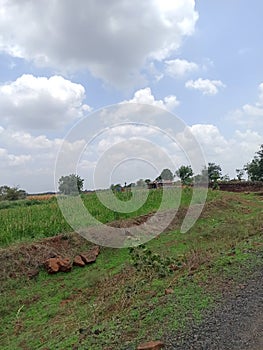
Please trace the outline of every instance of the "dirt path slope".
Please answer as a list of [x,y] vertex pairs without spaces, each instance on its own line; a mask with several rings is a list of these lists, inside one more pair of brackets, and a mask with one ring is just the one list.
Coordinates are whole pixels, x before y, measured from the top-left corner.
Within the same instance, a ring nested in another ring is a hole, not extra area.
[[234,295],[227,297],[225,301],[218,305],[217,309],[207,315],[203,322],[197,326],[193,326],[188,334],[175,339],[171,336],[167,336],[166,343],[167,344],[166,350],[188,350],[192,349],[199,350],[263,350],[263,266],[249,278],[248,282],[235,291]]

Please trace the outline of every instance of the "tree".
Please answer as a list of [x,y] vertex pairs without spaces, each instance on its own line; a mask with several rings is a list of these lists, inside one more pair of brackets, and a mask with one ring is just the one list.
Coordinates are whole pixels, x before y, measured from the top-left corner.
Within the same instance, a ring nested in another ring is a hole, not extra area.
[[176,172],[176,175],[181,179],[181,183],[184,185],[188,185],[192,183],[193,170],[192,170],[191,166],[186,166],[182,165]]
[[236,169],[237,177],[238,180],[241,181],[242,181],[243,177],[245,172],[244,169]]
[[146,184],[144,180],[142,179],[140,179],[136,182],[136,186],[139,187],[146,187]]
[[12,187],[10,187],[5,185],[0,187],[0,200],[14,200],[25,199],[26,197],[26,191],[25,191],[21,189],[20,190],[18,186]]
[[263,143],[260,147],[260,149],[256,154],[250,163],[248,163],[244,166],[244,170],[247,172],[249,180],[254,181],[263,181]]
[[229,181],[230,181],[230,176],[227,174],[226,174],[222,176],[221,179],[221,180],[226,182]]
[[218,189],[219,188],[218,181],[222,176],[222,171],[221,166],[214,163],[208,163],[207,174],[209,183],[212,184],[212,188],[214,189]]
[[215,183],[216,182],[222,177],[222,170],[220,165],[216,165],[215,163],[208,163],[207,175],[208,175],[209,182]]
[[110,188],[113,192],[121,192],[122,188],[121,184],[114,184],[116,185],[112,184]]
[[64,194],[67,195],[77,194],[83,190],[84,179],[81,179],[79,175],[71,174],[66,176],[61,176],[59,180],[59,191]]
[[163,169],[160,175],[156,180],[168,180],[172,181],[174,178],[174,176],[170,169]]
[[197,184],[203,184],[205,185],[207,183],[208,179],[208,170],[206,166],[205,165],[201,171],[201,174],[198,174],[193,177],[194,182]]

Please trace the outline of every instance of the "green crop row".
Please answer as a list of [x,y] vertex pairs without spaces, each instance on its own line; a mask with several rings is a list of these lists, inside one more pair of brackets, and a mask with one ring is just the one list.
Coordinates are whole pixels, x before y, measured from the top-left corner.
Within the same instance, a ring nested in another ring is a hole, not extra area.
[[[164,192],[161,190],[139,190],[135,193],[127,192],[122,192],[113,194],[111,191],[101,191],[97,196],[96,192],[81,195],[82,202],[92,216],[103,223],[111,222],[115,220],[135,217],[140,215],[144,215],[159,209],[164,210],[189,205],[193,193],[192,189],[186,188],[182,190],[179,188],[172,188]],[[30,201],[21,201],[13,202],[0,208],[0,246],[6,246],[19,241],[29,241],[38,238],[42,238],[52,236],[61,233],[71,232],[72,229],[62,213],[60,209],[59,203],[63,203],[63,197],[58,200],[54,197],[44,201],[33,201],[32,205],[29,205]],[[125,203],[128,203],[135,198],[134,210],[115,210],[107,208],[107,203],[112,203],[113,195],[125,209]],[[194,203],[202,203],[205,194],[204,189],[196,189],[195,194]],[[70,212],[79,202],[79,197],[71,197],[70,202],[71,207],[67,208]],[[208,191],[208,201],[219,195],[217,191],[214,192]],[[84,223],[90,226],[89,218]],[[102,204],[105,198],[106,205]],[[101,199],[101,193],[104,197]],[[140,204],[137,209],[138,203]]]

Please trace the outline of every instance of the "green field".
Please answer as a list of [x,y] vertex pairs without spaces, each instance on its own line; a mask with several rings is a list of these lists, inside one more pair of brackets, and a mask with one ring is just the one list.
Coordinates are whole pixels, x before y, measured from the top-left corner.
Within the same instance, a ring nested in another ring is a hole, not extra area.
[[[145,245],[132,250],[103,248],[95,264],[82,268],[74,267],[71,273],[50,275],[41,267],[39,274],[32,278],[23,273],[13,274],[14,265],[18,270],[21,264],[28,264],[30,251],[34,254],[40,238],[63,232],[71,250],[75,252],[87,249],[92,244],[77,239],[63,220],[55,199],[42,203],[30,205],[22,202],[11,207],[0,210],[1,220],[1,239],[0,260],[1,264],[0,335],[1,349],[9,350],[18,349],[50,349],[135,350],[138,343],[150,340],[166,339],[167,334],[185,330],[192,321],[200,322],[204,311],[212,307],[221,296],[225,284],[231,289],[243,279],[258,265],[262,264],[263,243],[262,238],[263,207],[262,196],[255,194],[239,194],[216,191],[209,191],[207,203],[198,221],[187,233],[181,233],[179,226],[170,231],[165,232]],[[134,217],[157,210],[161,199],[161,191],[151,191],[145,205],[139,210],[128,215],[111,212],[99,203],[95,194],[84,195],[83,200],[90,211],[104,222],[108,222],[121,218]],[[191,199],[191,190],[185,189],[182,196],[181,207],[186,208]],[[167,288],[173,289],[170,295],[164,292]],[[119,196],[129,196],[124,193]]]
[[[63,216],[57,203],[56,196],[48,200],[24,200],[13,202],[0,202],[0,246],[5,246],[18,241],[24,241],[39,238],[49,237],[59,233],[63,233],[72,231],[72,229]],[[134,217],[156,211],[158,209],[162,199],[162,190],[150,190],[145,204],[136,211],[129,213],[121,213],[113,211],[105,207],[99,200],[96,193],[84,194],[81,197],[84,204],[93,217],[94,217],[104,224],[119,219],[124,219]],[[171,193],[165,204],[165,209],[173,208],[175,204],[174,198],[179,198],[181,206],[187,206],[190,202],[192,193],[192,189],[184,189],[182,195],[180,189],[171,189]],[[118,198],[123,201],[127,201],[131,197],[131,193],[117,193]],[[197,194],[196,203],[201,202],[202,193],[203,189],[196,189]],[[218,192],[208,192],[208,201],[216,196]],[[143,198],[145,190],[138,190]],[[74,197],[71,204],[74,205]]]

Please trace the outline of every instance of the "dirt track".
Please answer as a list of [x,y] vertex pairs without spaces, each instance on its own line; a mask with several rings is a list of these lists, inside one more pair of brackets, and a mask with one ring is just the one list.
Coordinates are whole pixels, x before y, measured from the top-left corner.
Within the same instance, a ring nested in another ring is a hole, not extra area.
[[263,350],[263,266],[252,275],[246,283],[239,286],[235,293],[226,297],[225,301],[218,304],[216,309],[208,314],[200,325],[190,327],[191,330],[186,334],[178,336],[175,338],[171,334],[166,337],[166,345],[165,349],[170,350],[238,350]]

